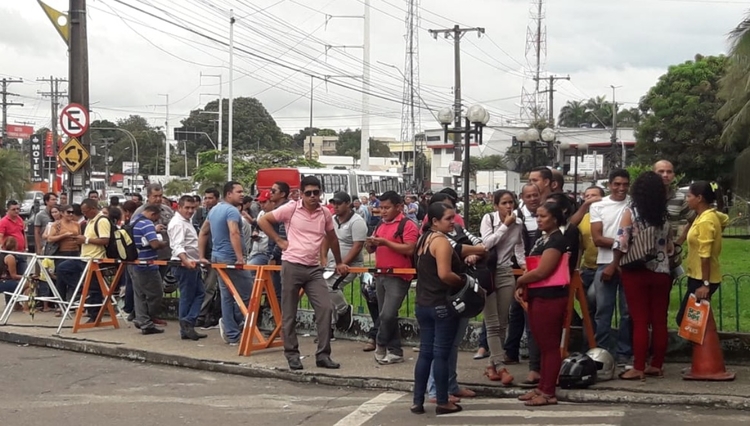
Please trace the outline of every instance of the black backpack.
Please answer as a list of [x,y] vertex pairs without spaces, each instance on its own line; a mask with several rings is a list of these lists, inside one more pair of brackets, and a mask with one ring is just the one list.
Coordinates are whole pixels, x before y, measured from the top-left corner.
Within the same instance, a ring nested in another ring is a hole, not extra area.
[[[134,240],[132,233],[132,225],[125,225],[119,229],[114,223],[110,222],[110,231],[109,240],[106,249],[106,257],[112,259],[124,261],[132,261],[137,260],[138,255]],[[110,220],[105,217],[100,217],[94,224],[95,230],[97,237],[102,238],[98,233],[98,221],[102,219]]]

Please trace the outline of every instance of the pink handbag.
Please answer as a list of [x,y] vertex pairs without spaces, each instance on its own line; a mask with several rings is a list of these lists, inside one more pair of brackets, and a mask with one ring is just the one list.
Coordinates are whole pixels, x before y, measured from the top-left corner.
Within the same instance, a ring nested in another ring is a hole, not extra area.
[[[563,253],[559,262],[552,274],[543,280],[538,282],[528,284],[528,288],[539,288],[557,286],[565,286],[570,284],[569,253]],[[530,256],[526,258],[526,266],[528,271],[534,270],[538,267],[541,260],[541,256]]]

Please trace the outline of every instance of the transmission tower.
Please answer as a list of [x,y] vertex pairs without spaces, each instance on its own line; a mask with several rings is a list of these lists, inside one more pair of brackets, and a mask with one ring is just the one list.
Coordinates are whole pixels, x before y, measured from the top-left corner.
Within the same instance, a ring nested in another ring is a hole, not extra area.
[[417,183],[416,170],[417,147],[415,137],[417,129],[421,129],[421,120],[419,110],[420,79],[419,62],[419,6],[420,0],[406,0],[407,6],[407,12],[405,20],[406,33],[405,37],[406,45],[404,72],[403,96],[401,128],[401,142],[411,142],[413,146],[412,176],[413,182]]
[[545,116],[544,111],[543,98],[539,91],[540,78],[544,73],[546,63],[547,43],[547,32],[544,22],[546,10],[543,0],[531,0],[529,15],[530,19],[527,31],[525,53],[527,63],[521,97],[521,119],[530,122],[534,122]]

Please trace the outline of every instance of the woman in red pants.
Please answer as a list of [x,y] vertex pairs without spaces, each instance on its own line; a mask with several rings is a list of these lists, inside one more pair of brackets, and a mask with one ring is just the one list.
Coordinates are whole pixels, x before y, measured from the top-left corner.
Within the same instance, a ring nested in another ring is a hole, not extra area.
[[[649,171],[639,176],[631,186],[631,205],[624,211],[614,247],[614,263],[620,265],[623,286],[632,321],[633,339],[634,367],[621,373],[619,377],[624,380],[645,380],[645,375],[663,377],[663,366],[668,344],[667,317],[672,280],[670,273],[669,257],[674,253],[674,247],[667,218],[667,193],[661,177],[657,174]],[[628,250],[635,250],[636,245],[646,249],[647,256],[636,259],[637,254],[627,257]],[[650,366],[646,367],[649,347],[649,343],[653,351]],[[651,328],[651,342],[649,342],[649,327]]]
[[518,398],[529,406],[539,406],[557,404],[555,393],[557,380],[562,362],[560,347],[563,325],[567,307],[569,277],[560,280],[560,284],[536,288],[533,284],[545,280],[552,275],[562,260],[570,245],[562,230],[567,228],[567,223],[564,206],[554,201],[548,201],[537,209],[537,223],[542,235],[536,242],[529,256],[541,256],[538,267],[526,273],[517,280],[515,297],[520,303],[524,299],[528,300],[528,315],[531,332],[541,353],[540,381],[537,388]]

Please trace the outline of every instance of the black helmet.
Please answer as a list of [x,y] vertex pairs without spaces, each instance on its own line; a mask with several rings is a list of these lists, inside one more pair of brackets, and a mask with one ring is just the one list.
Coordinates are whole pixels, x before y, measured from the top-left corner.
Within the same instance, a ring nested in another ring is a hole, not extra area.
[[463,274],[465,285],[455,293],[447,296],[448,307],[453,311],[455,315],[466,318],[473,318],[483,311],[485,303],[485,289],[481,288],[477,280],[469,275]]
[[171,269],[163,278],[163,290],[165,294],[175,293],[178,289],[177,280],[172,273]]
[[559,384],[562,389],[585,388],[596,383],[597,377],[597,366],[593,359],[586,354],[574,353],[563,361],[559,377]]

